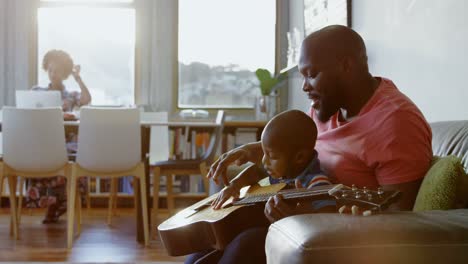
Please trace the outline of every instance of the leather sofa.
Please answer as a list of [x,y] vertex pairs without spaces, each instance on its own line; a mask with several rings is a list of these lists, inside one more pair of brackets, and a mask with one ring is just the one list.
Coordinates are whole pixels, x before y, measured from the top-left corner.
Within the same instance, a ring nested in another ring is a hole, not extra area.
[[[453,209],[455,210],[416,212],[392,212],[366,217],[358,217],[350,215],[330,214],[310,214],[293,216],[281,220],[271,225],[266,239],[266,251],[268,263],[375,263],[468,263],[468,209]],[[431,124],[433,135],[432,145],[434,156],[456,155],[461,158],[466,171],[468,167],[468,121],[446,121]]]

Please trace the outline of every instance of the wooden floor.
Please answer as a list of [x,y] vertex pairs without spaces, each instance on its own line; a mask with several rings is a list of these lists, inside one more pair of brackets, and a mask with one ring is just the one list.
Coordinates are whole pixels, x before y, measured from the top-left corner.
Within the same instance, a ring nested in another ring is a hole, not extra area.
[[[0,213],[0,261],[4,262],[23,261],[45,262],[49,261],[58,262],[103,262],[132,263],[136,262],[155,263],[183,263],[184,257],[171,257],[167,255],[159,238],[153,238],[149,248],[145,248],[140,244],[136,242],[136,227],[134,214],[132,209],[119,209],[110,228],[106,223],[106,209],[91,209],[88,214],[83,209],[83,222],[81,235],[75,238],[72,250],[66,250],[66,219],[63,215],[59,223],[45,225],[41,223],[44,214],[44,210],[34,210],[30,213],[25,210],[21,219],[20,234],[19,240],[15,242],[9,235],[9,210],[1,208]],[[164,215],[156,221],[160,222],[168,215]]]

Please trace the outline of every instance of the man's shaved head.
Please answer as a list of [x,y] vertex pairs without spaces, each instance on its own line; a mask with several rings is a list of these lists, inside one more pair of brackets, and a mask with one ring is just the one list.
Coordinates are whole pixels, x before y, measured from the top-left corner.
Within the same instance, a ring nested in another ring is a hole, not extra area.
[[268,145],[290,153],[294,153],[299,150],[307,149],[313,151],[315,146],[315,142],[317,137],[317,129],[313,120],[303,112],[298,110],[291,110],[280,113],[269,121],[264,130],[262,136],[262,141]]
[[367,61],[366,48],[363,39],[353,30],[347,27],[339,25],[328,26],[309,35],[303,42],[301,48],[300,58],[298,66],[300,72],[304,78],[304,83],[302,89],[313,102],[312,106],[317,117],[322,123],[328,120],[341,109],[345,109],[352,114],[356,114],[360,110],[354,106],[366,100],[362,99],[367,97],[373,93],[374,80],[369,71]]
[[329,60],[333,59],[338,60],[344,57],[353,58],[359,60],[367,66],[367,61],[366,48],[363,40],[360,35],[350,28],[342,25],[331,25],[314,32],[305,38],[303,42],[303,49],[313,53],[319,53],[321,58]]

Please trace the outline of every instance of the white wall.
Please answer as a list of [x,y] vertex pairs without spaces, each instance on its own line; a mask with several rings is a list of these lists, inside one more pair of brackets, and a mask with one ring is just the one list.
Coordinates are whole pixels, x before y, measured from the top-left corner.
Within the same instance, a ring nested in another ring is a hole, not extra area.
[[[361,34],[367,44],[370,70],[372,74],[392,79],[402,91],[416,103],[429,121],[468,119],[468,84],[465,78],[468,77],[468,1],[462,0],[353,0],[352,15],[354,29]],[[292,92],[290,108],[304,108],[304,104],[298,97],[306,97],[302,94],[297,94],[297,87],[291,87]]]

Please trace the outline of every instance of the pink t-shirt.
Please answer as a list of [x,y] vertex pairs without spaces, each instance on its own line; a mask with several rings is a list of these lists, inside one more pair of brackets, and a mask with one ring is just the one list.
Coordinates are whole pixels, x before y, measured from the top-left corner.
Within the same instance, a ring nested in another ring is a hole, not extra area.
[[356,117],[348,122],[342,122],[338,119],[339,113],[335,114],[329,121],[323,123],[318,120],[313,109],[311,115],[318,126],[318,136],[316,146],[323,169],[332,180],[348,185],[355,184],[359,187],[368,187],[373,188],[383,185],[397,184],[416,180],[423,177],[429,168],[432,157],[432,149],[431,145],[432,135],[430,127],[422,114],[413,102],[398,90],[392,81],[381,77],[381,82],[374,94]]

